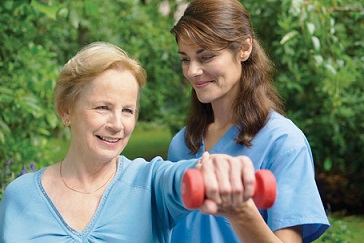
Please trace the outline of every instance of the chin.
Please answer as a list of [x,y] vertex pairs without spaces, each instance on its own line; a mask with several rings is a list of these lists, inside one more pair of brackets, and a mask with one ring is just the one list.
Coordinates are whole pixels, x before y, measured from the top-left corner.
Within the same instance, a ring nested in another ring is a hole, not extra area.
[[198,99],[201,103],[206,104],[211,103],[212,102],[211,98],[207,98],[203,97],[200,98],[199,96]]

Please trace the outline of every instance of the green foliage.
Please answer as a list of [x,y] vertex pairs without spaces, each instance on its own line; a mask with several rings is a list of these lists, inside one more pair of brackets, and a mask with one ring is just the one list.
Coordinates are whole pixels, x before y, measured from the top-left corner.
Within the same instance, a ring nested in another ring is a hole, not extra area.
[[350,188],[356,196],[356,204],[361,205],[364,200],[363,187],[364,154],[362,149],[364,145],[364,94],[364,84],[362,80],[364,73],[364,42],[362,38],[364,34],[364,4],[359,1],[347,0],[324,1],[314,0],[307,1],[293,0],[269,0],[267,1],[241,1],[249,11],[257,34],[276,65],[276,85],[285,102],[287,114],[303,131],[308,138],[311,145],[317,170],[321,173],[343,175],[349,179],[348,184],[339,189],[344,191]]
[[347,243],[351,242],[352,237],[352,233],[348,228],[346,224],[341,220],[333,219],[332,219],[331,220],[332,227],[335,227],[335,230],[330,230],[330,229],[320,238],[319,242],[336,243]]
[[34,161],[41,161],[47,159],[44,152],[47,148],[47,140],[57,127],[59,123],[53,109],[52,91],[59,66],[55,60],[55,54],[44,47],[44,43],[52,41],[39,38],[46,30],[37,26],[43,21],[43,16],[30,5],[20,1],[5,1],[0,4],[0,37],[1,41],[0,56],[0,169],[2,188],[15,177],[23,172],[26,167]]
[[125,156],[130,159],[138,158],[142,157],[149,161],[150,160],[157,156],[161,156],[162,158],[167,159],[168,148],[171,138],[171,134],[167,125],[160,125],[152,123],[139,122],[136,127],[130,140],[127,146],[122,153]]
[[318,243],[353,243],[362,242],[363,237],[364,235],[362,229],[364,225],[364,220],[363,216],[359,216],[353,215],[349,216],[345,216],[341,213],[343,212],[339,212],[335,214],[329,214],[329,219],[331,226],[326,232],[323,236],[322,236],[317,240],[313,242]]
[[362,149],[364,145],[364,134],[359,131],[364,131],[364,84],[362,80],[364,73],[364,43],[362,39],[364,32],[364,22],[363,5],[352,1],[282,1],[282,13],[278,17],[278,25],[277,32],[282,36],[279,42],[275,41],[275,55],[281,57],[279,64],[279,72],[277,76],[278,86],[285,100],[289,115],[307,135],[313,150],[316,164],[320,170],[343,173],[347,175],[355,173],[349,182],[359,194],[358,201],[363,200],[362,176],[364,155]]

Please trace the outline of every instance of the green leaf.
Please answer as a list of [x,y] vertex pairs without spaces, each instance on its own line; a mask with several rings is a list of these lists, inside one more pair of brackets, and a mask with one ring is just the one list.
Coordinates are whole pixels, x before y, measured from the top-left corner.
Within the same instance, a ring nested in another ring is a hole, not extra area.
[[30,113],[35,117],[40,117],[42,114],[42,108],[38,105],[38,101],[36,98],[29,96],[25,96],[20,98],[20,102],[19,103],[23,109]]
[[57,16],[57,11],[58,13],[59,7],[57,6],[51,6],[47,5],[36,0],[34,1],[35,0],[31,1],[31,5],[38,9],[41,13],[43,13],[49,17],[50,18],[54,20],[56,20]]
[[307,28],[310,34],[313,35],[315,31],[315,25],[313,23],[309,22],[307,24]]
[[11,131],[8,125],[1,119],[0,120],[0,141],[1,143],[5,143],[5,136],[6,134],[10,134],[11,132]]
[[301,13],[302,6],[303,4],[303,0],[292,0],[292,4],[290,9],[289,11],[292,15],[297,16]]
[[73,9],[71,9],[70,12],[70,17],[69,15],[70,21],[71,23],[74,28],[78,29],[79,25],[81,21],[80,22],[80,18],[77,11]]
[[320,46],[321,47],[319,38],[315,37],[317,36],[312,36],[312,38],[311,38],[313,43],[314,49],[318,51],[320,50]]
[[321,55],[314,55],[314,58],[317,65],[320,66],[322,64],[324,59],[323,58]]
[[56,114],[53,112],[49,112],[46,114],[46,118],[51,127],[51,128],[55,128],[56,127],[58,122],[58,118]]
[[0,132],[0,141],[3,145],[5,142],[5,135],[1,130]]
[[10,133],[11,131],[7,124],[1,119],[0,120],[0,129],[6,133]]
[[51,135],[50,134],[50,133],[47,129],[40,127],[38,127],[36,131],[40,134],[47,136]]
[[299,34],[298,31],[294,31],[296,30],[292,31],[284,35],[285,36],[281,39],[280,44],[283,45],[288,41],[292,39],[294,37]]
[[324,162],[324,168],[326,171],[330,171],[332,167],[332,162],[330,158],[328,157],[327,156]]
[[337,73],[336,69],[330,64],[328,63],[329,64],[325,64],[325,66],[332,74],[336,75]]

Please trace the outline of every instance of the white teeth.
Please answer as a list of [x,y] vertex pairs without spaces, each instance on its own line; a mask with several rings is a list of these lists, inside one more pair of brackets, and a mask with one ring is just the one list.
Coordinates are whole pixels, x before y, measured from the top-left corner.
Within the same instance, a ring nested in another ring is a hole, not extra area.
[[101,139],[106,141],[112,143],[118,142],[120,140],[117,138],[109,138],[101,136],[99,136]]

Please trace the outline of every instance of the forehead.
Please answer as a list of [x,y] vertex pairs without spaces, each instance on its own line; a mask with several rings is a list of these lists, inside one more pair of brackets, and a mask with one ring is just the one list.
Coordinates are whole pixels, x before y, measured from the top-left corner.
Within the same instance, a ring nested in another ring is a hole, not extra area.
[[100,97],[109,97],[115,99],[115,103],[116,102],[126,96],[133,101],[137,99],[138,94],[139,90],[139,86],[137,81],[133,74],[128,70],[122,70],[108,69],[99,75],[95,78],[88,84],[84,88],[80,96],[89,97],[87,96]]
[[177,44],[178,46],[178,53],[182,55],[196,55],[201,54],[205,52],[211,51],[216,52],[225,51],[223,50],[229,49],[225,46],[219,46],[219,45],[215,43],[210,45],[206,45],[205,43],[198,43],[190,39],[182,39],[184,40],[179,40]]
[[188,55],[195,54],[199,54],[206,50],[202,47],[194,43],[190,42],[179,42],[178,45],[178,53],[181,54]]

